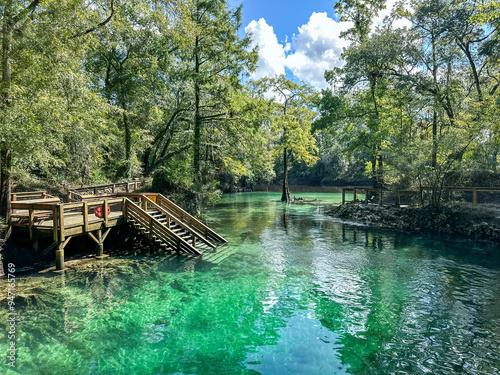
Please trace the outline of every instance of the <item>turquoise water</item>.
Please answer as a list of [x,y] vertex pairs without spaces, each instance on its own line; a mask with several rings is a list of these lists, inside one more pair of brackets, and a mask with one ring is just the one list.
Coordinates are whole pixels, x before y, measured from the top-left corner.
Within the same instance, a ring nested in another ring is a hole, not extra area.
[[[497,246],[456,239],[442,239],[388,232],[340,223],[325,215],[322,203],[338,202],[341,196],[333,194],[299,194],[306,202],[287,206],[278,201],[280,195],[273,193],[246,193],[224,196],[220,204],[207,210],[208,223],[229,240],[229,246],[201,259],[163,255],[143,257],[121,256],[86,263],[67,270],[64,274],[17,279],[16,293],[24,297],[16,299],[16,368],[7,367],[8,332],[5,297],[1,302],[0,331],[1,374],[335,374],[500,374],[500,261]],[[6,283],[3,279],[1,286],[4,296]]]

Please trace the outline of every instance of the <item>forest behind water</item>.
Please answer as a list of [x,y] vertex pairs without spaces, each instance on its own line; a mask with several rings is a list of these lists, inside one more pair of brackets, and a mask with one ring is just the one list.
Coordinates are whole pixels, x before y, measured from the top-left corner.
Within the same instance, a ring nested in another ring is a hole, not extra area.
[[[500,134],[500,5],[494,1],[421,0],[397,3],[382,25],[374,26],[372,20],[386,5],[383,0],[332,0],[332,8],[341,20],[353,25],[340,36],[349,42],[342,55],[342,65],[324,71],[327,88],[322,90],[282,75],[255,80],[252,74],[258,63],[258,46],[252,48],[252,35],[241,33],[242,7],[233,8],[224,0],[133,0],[3,0],[0,5],[2,49],[0,99],[0,216],[8,217],[11,189],[24,190],[39,186],[59,186],[62,180],[75,187],[151,176],[154,189],[174,195],[196,214],[203,203],[215,202],[223,190],[250,189],[257,183],[282,183],[284,199],[289,199],[288,183],[318,186],[356,184],[404,188],[433,187],[431,203],[438,204],[443,186],[498,186]],[[407,19],[411,27],[396,28],[395,21]]]

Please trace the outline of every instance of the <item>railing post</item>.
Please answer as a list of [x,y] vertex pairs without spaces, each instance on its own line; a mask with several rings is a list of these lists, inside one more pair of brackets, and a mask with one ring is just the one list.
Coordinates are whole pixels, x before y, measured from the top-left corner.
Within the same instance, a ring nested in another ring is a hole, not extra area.
[[353,193],[353,203],[356,203],[357,197],[357,190],[358,189],[354,188]]
[[126,198],[122,198],[122,212],[124,217],[124,221],[127,222],[128,222],[128,204],[126,200]]
[[116,184],[113,184],[112,187],[112,192],[113,194],[116,193]]
[[30,239],[33,239],[33,234],[32,230],[34,223],[34,211],[32,207],[33,206],[30,206],[29,213],[29,231]]
[[346,204],[345,203],[345,188],[342,188],[342,205]]
[[105,227],[109,226],[108,225],[108,204],[107,199],[104,199],[103,208],[103,215]]
[[53,241],[56,242],[57,242],[58,238],[58,217],[57,213],[58,213],[57,207],[58,206],[54,205],[52,210],[53,220]]
[[395,192],[395,205],[396,207],[400,207],[400,194],[399,189],[396,189]]
[[65,238],[64,216],[64,208],[62,204],[60,204],[58,205],[59,209],[59,218],[60,226],[59,230],[60,232],[60,236],[59,240],[60,242],[64,242]]
[[474,188],[473,191],[473,204],[477,204],[477,188]]
[[82,210],[84,227],[84,232],[87,233],[88,231],[88,204],[87,202],[83,202]]
[[382,206],[383,204],[383,190],[381,187],[379,190],[379,205]]

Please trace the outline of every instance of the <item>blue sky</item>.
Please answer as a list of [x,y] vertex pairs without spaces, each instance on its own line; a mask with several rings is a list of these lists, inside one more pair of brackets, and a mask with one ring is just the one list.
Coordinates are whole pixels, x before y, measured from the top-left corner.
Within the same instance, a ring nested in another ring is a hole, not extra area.
[[273,26],[279,41],[284,41],[286,36],[290,37],[298,32],[298,27],[307,23],[310,17],[313,12],[326,12],[330,17],[334,17],[334,1],[330,0],[239,0],[231,0],[230,4],[235,7],[240,4],[243,4],[243,26],[245,27],[253,20],[258,20],[263,17],[268,24]]
[[[253,44],[259,46],[259,65],[252,78],[260,78],[285,73],[291,79],[308,83],[317,88],[324,88],[328,85],[324,79],[324,72],[335,67],[344,65],[341,56],[343,50],[349,43],[340,37],[340,33],[352,26],[346,22],[340,22],[333,8],[335,0],[228,0],[230,6],[235,7],[243,3],[242,28],[241,33],[249,32],[253,34]],[[387,0],[387,10],[383,11],[373,22],[379,25],[382,20],[389,12],[396,0]]]

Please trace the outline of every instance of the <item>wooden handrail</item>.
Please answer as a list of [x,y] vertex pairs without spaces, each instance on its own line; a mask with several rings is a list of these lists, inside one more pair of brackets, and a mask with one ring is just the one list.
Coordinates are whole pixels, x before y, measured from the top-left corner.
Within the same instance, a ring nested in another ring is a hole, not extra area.
[[134,220],[144,228],[150,230],[150,239],[155,236],[171,247],[177,249],[177,251],[200,255],[203,254],[182,238],[178,236],[172,231],[150,215],[144,210],[126,197],[126,205],[127,215],[129,220]]
[[[421,194],[426,191],[435,189],[439,189],[449,193],[454,191],[459,192],[472,192],[472,203],[477,205],[477,192],[491,192],[496,193],[500,192],[500,188],[490,187],[468,187],[452,186],[434,187],[424,186],[414,190],[409,189],[387,188],[379,188],[355,186],[350,186],[346,187],[342,187],[342,205],[346,202],[345,196],[346,192],[353,192],[354,195],[353,202],[356,201],[357,191],[365,191],[366,196],[370,192],[379,192],[379,204],[382,204],[383,192],[391,192],[395,194],[396,206],[399,206],[400,202],[400,195],[417,194]],[[368,203],[366,199],[364,203]]]
[[[111,190],[110,194],[115,194],[119,188],[125,188],[126,193],[130,192],[132,185],[132,191],[137,190],[140,185],[144,182],[140,180],[127,181],[127,182],[108,184],[77,188],[71,188],[67,190],[67,201],[80,201],[84,196],[91,195],[97,195],[101,189],[104,194],[106,189]],[[93,192],[90,194],[84,194],[90,192],[89,191]]]
[[178,206],[162,195],[158,194],[156,203],[167,211],[176,216],[183,222],[195,229],[200,233],[204,235],[204,237],[210,240],[218,242],[227,243],[228,241],[207,226]]
[[32,192],[12,192],[11,195],[11,201],[16,201],[20,199],[18,198],[24,199],[22,198],[39,199],[50,198],[54,198],[53,196],[46,193],[46,191],[34,191]]
[[166,215],[169,219],[173,220],[181,227],[190,233],[195,236],[207,245],[215,249],[217,247],[207,239],[196,229],[191,227],[187,224],[182,221],[179,217],[163,207],[154,202],[146,196],[144,195],[144,199],[143,204],[145,204],[147,209],[148,205]]

